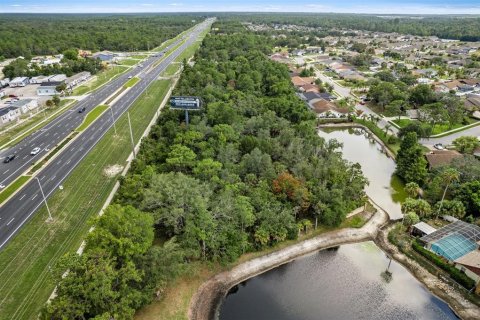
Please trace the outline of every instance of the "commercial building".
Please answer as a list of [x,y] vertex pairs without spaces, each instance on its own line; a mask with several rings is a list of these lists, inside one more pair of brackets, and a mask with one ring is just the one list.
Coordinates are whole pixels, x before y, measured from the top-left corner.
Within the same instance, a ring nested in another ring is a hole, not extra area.
[[91,77],[91,73],[86,71],[85,71],[74,75],[66,79],[65,82],[67,86],[68,89],[70,89],[89,79]]
[[40,85],[37,89],[37,95],[42,96],[51,96],[59,94],[59,93],[56,88],[63,83],[61,82],[43,82],[45,83],[41,83]]

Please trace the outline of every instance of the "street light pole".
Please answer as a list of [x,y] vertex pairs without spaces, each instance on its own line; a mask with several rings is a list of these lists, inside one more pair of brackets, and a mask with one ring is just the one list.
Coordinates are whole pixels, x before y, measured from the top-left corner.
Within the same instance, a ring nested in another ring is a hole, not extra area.
[[134,159],[136,156],[135,149],[135,145],[133,135],[131,124],[131,122],[129,112],[127,112],[128,121],[130,133],[131,140],[133,153]]
[[48,216],[47,222],[49,222],[53,220],[50,210],[48,205],[47,200],[43,191],[43,189],[41,185],[40,180],[37,178],[39,177],[35,177],[36,181],[37,180],[41,193],[43,197],[43,199],[45,203],[49,217]]
[[117,133],[117,132],[115,120],[113,112],[113,109],[111,105],[110,108],[112,119],[114,129],[115,135],[116,137]]

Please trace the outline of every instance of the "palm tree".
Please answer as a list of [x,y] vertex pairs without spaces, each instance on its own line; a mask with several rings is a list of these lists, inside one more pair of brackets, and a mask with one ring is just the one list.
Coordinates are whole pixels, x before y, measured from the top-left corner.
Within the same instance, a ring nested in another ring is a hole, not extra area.
[[443,202],[447,191],[451,183],[459,180],[460,173],[455,169],[453,168],[447,168],[442,174],[443,179],[446,183],[446,184],[442,197],[439,208],[437,212],[436,217],[437,218],[442,208]]
[[417,183],[413,182],[410,182],[406,184],[404,188],[405,191],[409,197],[414,199],[417,198],[418,194],[418,191],[419,187]]

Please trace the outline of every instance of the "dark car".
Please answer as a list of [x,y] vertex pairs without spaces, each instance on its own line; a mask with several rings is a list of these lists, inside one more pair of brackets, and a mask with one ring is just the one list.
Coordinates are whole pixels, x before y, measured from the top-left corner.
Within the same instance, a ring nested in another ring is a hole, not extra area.
[[15,159],[16,155],[13,154],[13,155],[6,156],[3,162],[6,163],[8,163]]
[[79,108],[78,113],[82,113],[87,109],[84,107],[80,109]]

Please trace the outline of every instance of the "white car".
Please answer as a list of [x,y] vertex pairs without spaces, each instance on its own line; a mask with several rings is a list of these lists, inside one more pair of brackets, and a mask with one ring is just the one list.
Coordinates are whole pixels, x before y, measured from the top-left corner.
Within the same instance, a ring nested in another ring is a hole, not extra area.
[[0,185],[0,190],[5,188],[5,185],[1,184]]
[[433,147],[438,150],[443,150],[446,148],[442,145],[444,144],[438,143],[436,145],[435,143]]
[[33,156],[39,153],[41,149],[38,147],[37,147],[33,149],[30,154]]

